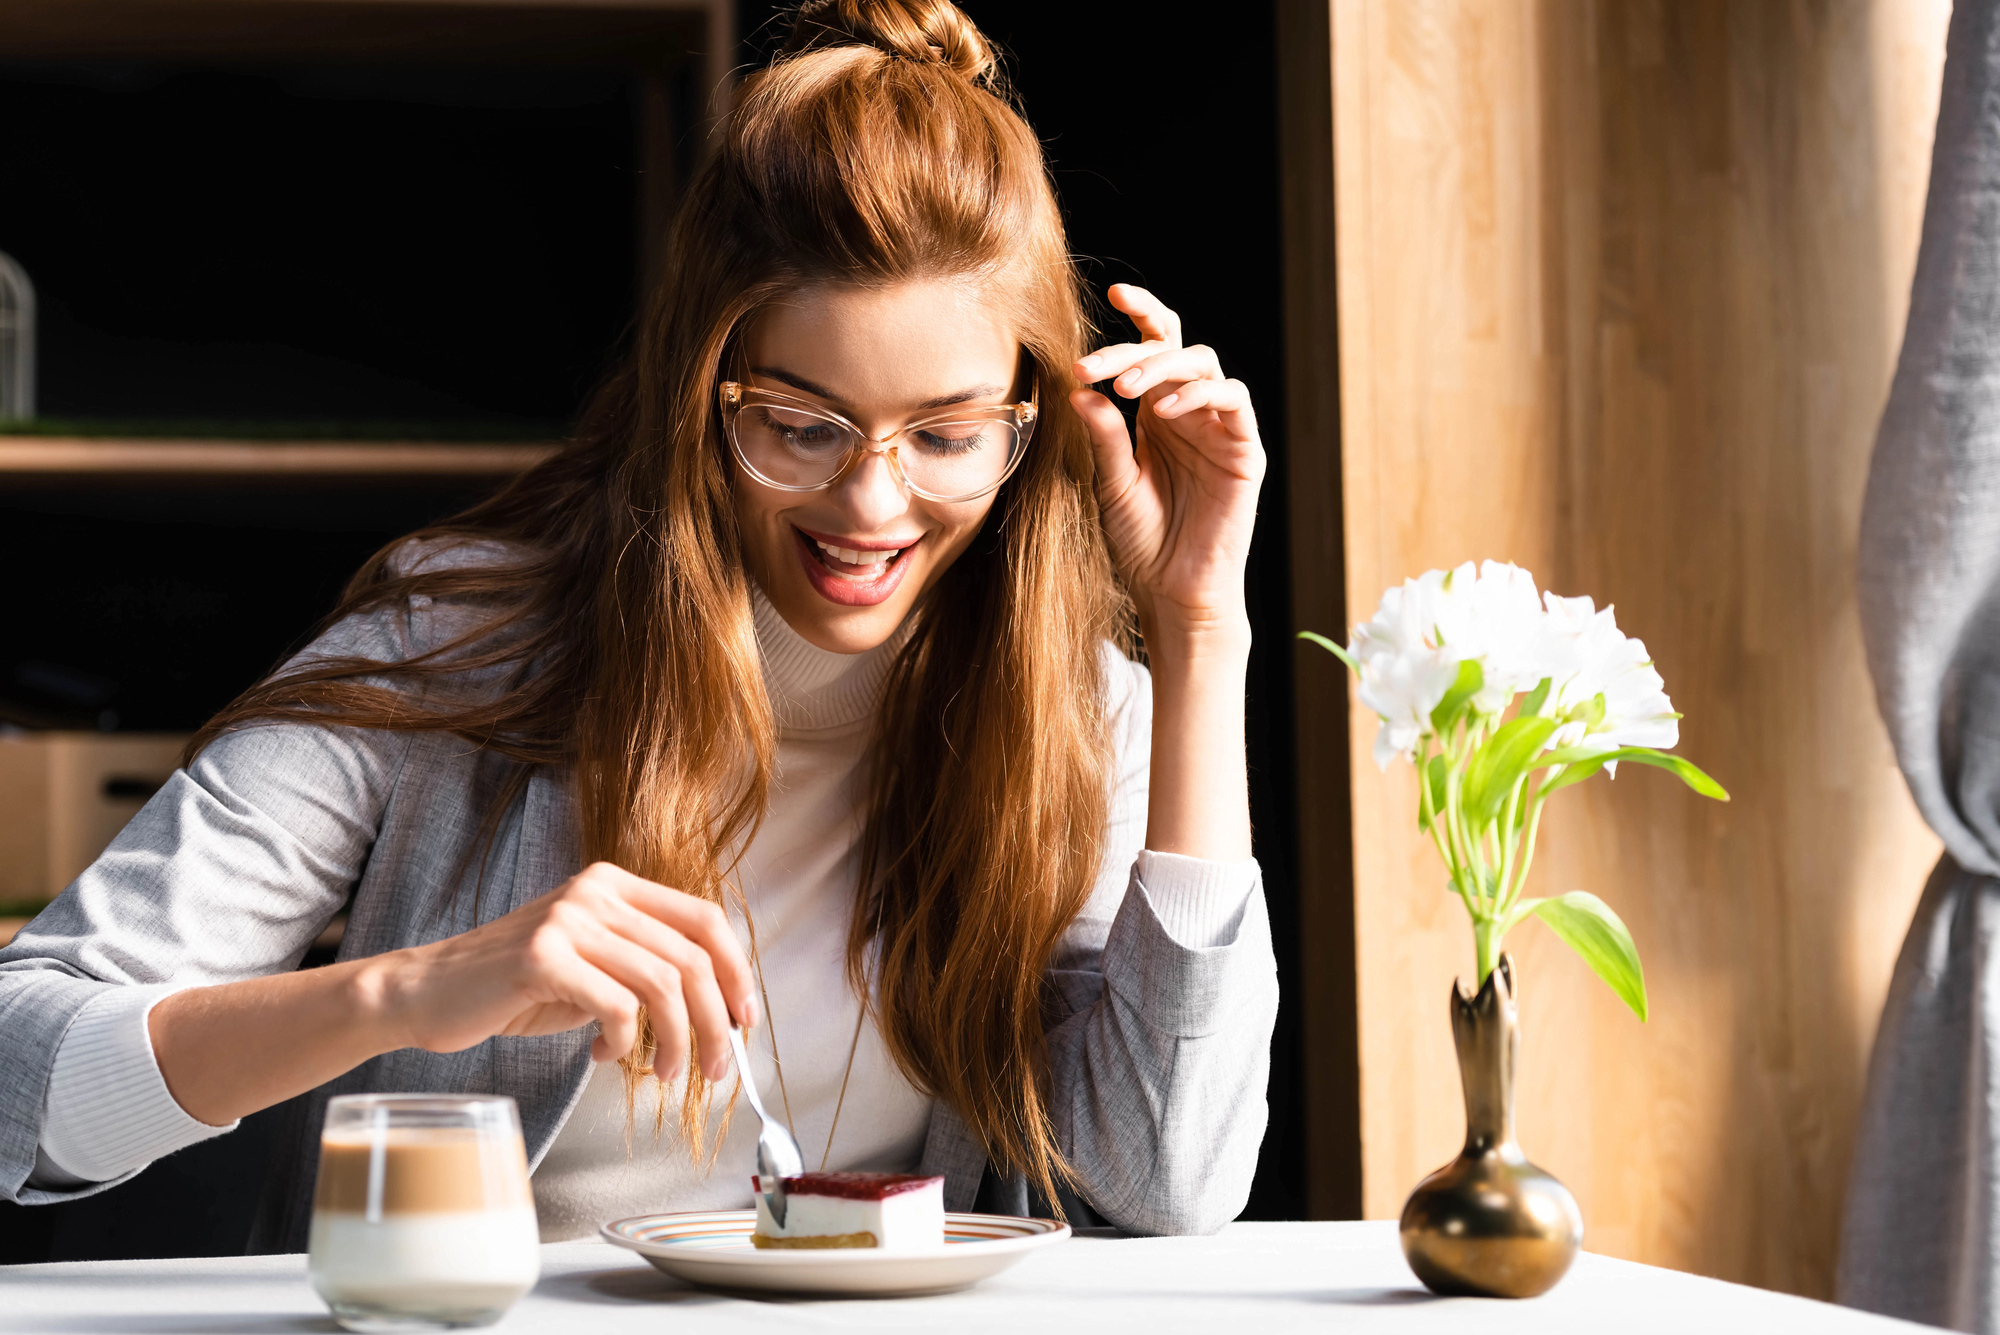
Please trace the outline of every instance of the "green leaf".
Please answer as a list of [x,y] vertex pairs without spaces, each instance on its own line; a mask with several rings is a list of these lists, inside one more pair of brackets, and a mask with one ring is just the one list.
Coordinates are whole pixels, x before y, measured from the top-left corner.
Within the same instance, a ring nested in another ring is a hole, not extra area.
[[1537,717],[1517,718],[1503,725],[1473,756],[1467,768],[1462,797],[1464,814],[1475,830],[1488,826],[1497,818],[1512,788],[1527,771],[1536,765],[1536,758],[1558,726],[1554,720]]
[[1665,769],[1675,774],[1691,789],[1700,795],[1720,801],[1730,801],[1729,795],[1717,782],[1692,763],[1681,757],[1642,747],[1628,747],[1593,755],[1581,748],[1563,748],[1542,756],[1537,765],[1562,764],[1570,766],[1548,782],[1543,791],[1549,793],[1590,778],[1610,762],[1628,762]]
[[[1430,792],[1429,812],[1433,815],[1443,812],[1446,800],[1449,774],[1447,762],[1441,754],[1430,758],[1424,769]],[[1431,823],[1420,801],[1419,812],[1419,829],[1428,833]]]
[[1434,735],[1443,736],[1459,720],[1472,697],[1483,687],[1483,669],[1477,660],[1466,660],[1461,662],[1456,679],[1431,715]]
[[1550,692],[1553,678],[1543,678],[1522,703],[1517,716],[1525,717],[1538,715]]
[[1567,766],[1562,772],[1549,779],[1542,791],[1544,796],[1589,779],[1601,771],[1610,753],[1592,754],[1586,752],[1572,756],[1567,754],[1574,748],[1567,748],[1542,756],[1544,764],[1561,764]]
[[1311,631],[1299,631],[1296,638],[1311,642],[1325,649],[1339,659],[1352,671],[1359,673],[1359,661],[1348,651],[1327,637]]
[[1643,1023],[1648,1017],[1648,1003],[1642,967],[1630,933],[1619,917],[1601,900],[1587,892],[1575,891],[1558,897],[1533,901],[1520,905],[1540,918],[1628,1005]]

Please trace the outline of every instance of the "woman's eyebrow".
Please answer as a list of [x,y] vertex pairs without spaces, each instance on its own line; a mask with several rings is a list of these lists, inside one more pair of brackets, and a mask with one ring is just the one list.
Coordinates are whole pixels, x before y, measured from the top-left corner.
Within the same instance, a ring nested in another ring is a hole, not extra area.
[[927,400],[916,406],[921,410],[951,406],[994,395],[1004,392],[1003,387],[995,385],[981,385]]
[[837,395],[808,379],[780,368],[759,366],[751,368],[753,374],[778,380],[794,388],[844,407],[844,401]]
[[[794,388],[842,407],[848,406],[845,400],[831,391],[804,377],[777,367],[758,366],[751,368],[753,374],[778,380]],[[949,394],[935,397],[915,405],[919,411],[951,406],[1002,393],[1005,387],[994,385],[978,385]]]

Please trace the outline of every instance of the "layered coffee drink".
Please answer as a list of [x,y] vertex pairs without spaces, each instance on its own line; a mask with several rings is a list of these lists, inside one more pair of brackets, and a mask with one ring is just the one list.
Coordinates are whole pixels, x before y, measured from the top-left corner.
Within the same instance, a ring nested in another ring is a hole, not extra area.
[[310,1240],[309,1277],[342,1326],[357,1331],[419,1330],[491,1324],[534,1285],[539,1273],[539,1239],[517,1110],[507,1097],[369,1096],[338,1097],[330,1103],[323,1138]]

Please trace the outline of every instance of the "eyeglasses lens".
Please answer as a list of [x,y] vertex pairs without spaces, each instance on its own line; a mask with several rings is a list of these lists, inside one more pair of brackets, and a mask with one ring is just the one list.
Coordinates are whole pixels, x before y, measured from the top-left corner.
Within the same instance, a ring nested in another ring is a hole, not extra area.
[[[828,482],[839,472],[852,450],[863,444],[860,434],[838,422],[808,412],[765,403],[748,403],[737,413],[732,428],[736,446],[756,473],[784,487],[814,487]],[[1013,424],[995,419],[929,424],[896,438],[897,460],[912,487],[941,498],[970,495],[989,489],[1005,476],[1019,445],[1019,432]]]

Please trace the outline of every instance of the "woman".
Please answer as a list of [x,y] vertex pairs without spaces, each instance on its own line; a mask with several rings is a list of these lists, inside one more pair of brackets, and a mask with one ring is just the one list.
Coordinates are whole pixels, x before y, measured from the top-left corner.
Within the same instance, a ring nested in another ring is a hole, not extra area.
[[[0,1195],[32,1205],[96,1190],[257,1110],[293,1101],[256,1246],[300,1248],[324,1099],[355,1090],[500,1091],[520,1101],[545,1237],[589,1236],[600,1221],[645,1210],[745,1205],[756,1130],[732,1110],[726,1026],[751,1028],[753,1077],[784,1111],[814,1167],[943,1172],[950,1209],[1062,1209],[1144,1232],[1212,1231],[1242,1208],[1260,1141],[1276,981],[1247,815],[1241,705],[1249,640],[1242,575],[1263,461],[1247,392],[1144,290],[1111,289],[1142,339],[1086,351],[1083,309],[1036,138],[999,93],[986,42],[947,0],[821,0],[803,9],[780,60],[749,79],[670,236],[665,276],[626,368],[600,392],[570,447],[480,507],[380,553],[356,578],[326,635],[211,721],[174,777],[107,852],[0,956],[7,1072],[0,1076]],[[351,915],[337,964],[297,973],[304,948],[343,906]],[[1113,400],[1082,386],[1105,382],[1137,405],[1137,448]],[[1135,618],[1151,673],[1118,650]]]

